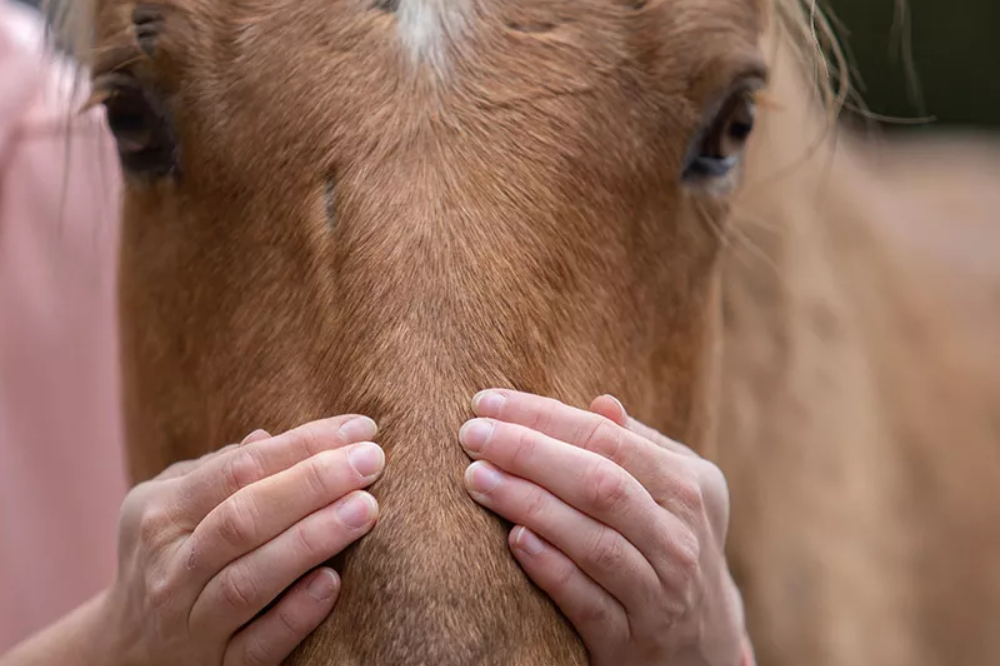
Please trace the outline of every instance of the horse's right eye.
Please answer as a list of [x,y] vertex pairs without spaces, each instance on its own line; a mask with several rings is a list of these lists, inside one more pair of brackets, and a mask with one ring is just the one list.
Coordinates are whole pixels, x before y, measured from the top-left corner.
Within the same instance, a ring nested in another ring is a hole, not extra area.
[[115,76],[113,80],[105,81],[104,104],[106,108],[109,127],[115,138],[122,167],[126,174],[148,178],[158,178],[176,174],[178,165],[176,144],[167,114],[161,104],[137,82],[125,77]]
[[714,120],[695,145],[685,169],[684,177],[689,180],[719,178],[727,176],[737,165],[747,141],[753,129],[755,112],[754,102],[748,95],[740,94],[728,100]]
[[694,185],[730,186],[733,182],[730,177],[739,165],[755,122],[755,108],[754,93],[763,84],[759,78],[753,77],[741,83],[733,90],[720,106],[712,111],[703,127],[695,136],[689,146],[682,176],[684,182]]

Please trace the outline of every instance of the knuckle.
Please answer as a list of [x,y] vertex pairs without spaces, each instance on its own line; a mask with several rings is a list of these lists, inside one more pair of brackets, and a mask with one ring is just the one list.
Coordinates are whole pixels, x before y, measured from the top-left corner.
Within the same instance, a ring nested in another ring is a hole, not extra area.
[[239,491],[264,477],[264,469],[257,455],[251,448],[243,448],[230,457],[223,470],[225,480],[229,484],[229,488],[234,492]]
[[337,463],[342,463],[346,465],[346,458],[342,453],[333,451],[324,451],[314,456],[308,460],[305,466],[306,479],[310,492],[319,497],[327,497],[332,493],[331,470],[335,469]]
[[594,463],[585,478],[587,479],[586,485],[589,489],[589,499],[590,509],[599,515],[606,515],[620,508],[628,496],[628,488],[624,475],[621,470],[611,463],[601,459]]
[[526,429],[521,429],[516,437],[516,441],[513,451],[511,461],[512,466],[516,469],[522,469],[530,466],[532,461],[536,456],[536,451],[538,444],[538,438],[534,431]]
[[701,485],[703,489],[703,503],[709,519],[716,531],[724,534],[729,521],[730,496],[727,479],[721,469],[717,465],[705,460],[699,467],[700,471]]
[[552,411],[559,403],[553,399],[547,398],[543,398],[538,409],[533,410],[531,415],[526,424],[530,429],[544,432],[548,430],[552,422]]
[[233,565],[228,569],[221,581],[220,593],[223,603],[230,608],[243,610],[255,606],[258,598],[257,587],[252,578],[243,568],[237,565]]
[[242,546],[254,542],[256,536],[259,511],[251,497],[245,494],[237,494],[227,500],[221,510],[219,526],[219,533],[226,542],[234,546]]
[[255,635],[247,640],[243,650],[242,659],[239,663],[243,666],[272,666],[277,660],[273,654],[270,643]]
[[701,551],[700,541],[694,531],[690,529],[682,529],[674,540],[674,564],[684,580],[690,580],[697,577],[700,569]]
[[295,538],[299,552],[306,556],[311,556],[319,554],[326,549],[328,542],[337,534],[345,529],[341,524],[329,521],[331,524],[324,529],[322,533],[328,537],[325,539],[316,535],[310,530],[308,525],[300,524],[295,527]]
[[578,621],[585,626],[593,628],[598,627],[603,627],[609,623],[611,616],[610,612],[606,604],[602,603],[593,603],[585,606],[579,613],[579,617]]
[[294,445],[300,447],[305,455],[314,455],[330,448],[331,444],[337,446],[346,443],[336,430],[331,429],[330,423],[323,421],[306,423],[290,432],[289,437]]
[[582,440],[582,448],[599,454],[612,460],[617,461],[620,454],[623,439],[621,429],[604,417],[595,416],[586,428]]
[[185,472],[195,464],[201,460],[196,461],[178,461],[171,464],[161,471],[152,481],[157,481],[165,480],[180,475]]
[[152,501],[146,503],[139,511],[138,524],[138,534],[140,542],[148,547],[154,547],[163,541],[173,524],[173,520],[166,505],[160,502]]
[[665,621],[673,622],[697,606],[702,592],[701,577],[701,544],[695,532],[687,528],[682,528],[676,531],[672,530],[662,543],[660,551],[664,554],[662,564],[655,567],[664,593],[657,595],[658,602],[662,607],[660,613]]
[[149,496],[151,492],[150,486],[148,481],[136,486],[127,493],[122,503],[119,513],[119,522],[124,526],[131,528],[136,527],[141,521],[144,512],[149,501]]
[[540,489],[536,487],[526,495],[523,513],[524,522],[536,523],[538,518],[543,514],[548,503],[548,496]]
[[558,568],[554,573],[552,577],[552,596],[559,597],[564,595],[572,586],[577,578],[577,566],[567,559]]
[[146,602],[150,610],[157,615],[164,615],[176,597],[176,585],[173,579],[160,570],[155,569],[147,572],[144,583]]
[[702,489],[696,475],[685,475],[679,478],[674,488],[674,499],[680,509],[690,516],[697,516],[703,512],[704,508],[704,497]]
[[718,488],[725,489],[727,485],[725,476],[721,469],[714,463],[708,460],[703,459],[699,459],[695,467],[698,476],[701,480],[701,484],[705,487],[714,489]]
[[602,528],[594,543],[585,556],[592,567],[597,570],[602,571],[616,570],[624,564],[625,556],[625,550],[623,538],[615,532],[606,528]]
[[285,633],[289,638],[296,639],[302,636],[307,632],[309,628],[301,616],[289,608],[279,608],[277,612],[277,619],[283,633]]

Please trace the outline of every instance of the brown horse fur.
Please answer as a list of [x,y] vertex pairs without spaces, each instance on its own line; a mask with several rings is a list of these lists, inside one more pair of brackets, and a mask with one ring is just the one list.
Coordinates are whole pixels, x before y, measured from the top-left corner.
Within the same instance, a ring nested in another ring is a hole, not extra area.
[[[262,427],[276,432],[324,415],[358,411],[378,419],[389,468],[373,491],[382,504],[379,525],[338,562],[345,584],[336,612],[289,661],[296,664],[569,666],[587,661],[577,638],[548,600],[533,588],[506,551],[505,525],[472,503],[460,484],[466,460],[455,439],[473,392],[488,386],[512,386],[582,405],[601,392],[615,392],[638,418],[718,461],[733,484],[732,563],[746,597],[749,625],[762,665],[986,665],[1000,651],[996,479],[1000,477],[1000,358],[986,331],[999,332],[996,263],[939,252],[973,231],[972,252],[985,257],[997,225],[935,224],[929,193],[902,169],[876,167],[868,148],[833,133],[769,5],[755,0],[436,0],[291,2],[287,0],[165,0],[141,6],[146,18],[137,38],[132,0],[97,0],[95,73],[129,72],[168,116],[178,146],[177,171],[164,177],[127,179],[120,277],[129,461],[136,481]],[[764,56],[773,66],[771,89],[746,161],[740,199],[680,184],[681,159],[708,106]],[[789,1],[778,3],[781,15],[803,16]]]

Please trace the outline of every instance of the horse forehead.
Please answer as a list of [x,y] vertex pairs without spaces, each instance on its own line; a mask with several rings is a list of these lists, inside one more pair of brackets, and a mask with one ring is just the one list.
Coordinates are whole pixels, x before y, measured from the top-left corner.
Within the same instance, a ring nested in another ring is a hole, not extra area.
[[397,28],[402,45],[414,61],[426,61],[441,69],[445,64],[446,43],[461,37],[473,6],[473,0],[393,0],[389,0],[394,6],[398,17]]
[[704,23],[706,28],[718,28],[722,23],[712,20],[702,21],[697,19],[713,15],[717,18],[729,15],[740,24],[744,13],[759,14],[768,0],[577,0],[572,2],[535,0],[524,3],[514,2],[508,4],[508,0],[379,0],[375,6],[396,13],[398,36],[403,47],[413,61],[430,63],[439,69],[445,69],[448,46],[461,40],[466,47],[474,47],[474,41],[466,40],[469,25],[474,20],[478,4],[493,9],[514,9],[509,5],[529,7],[537,11],[553,10],[565,19],[609,6],[640,11],[654,5],[665,5],[676,13],[685,15],[693,24]]

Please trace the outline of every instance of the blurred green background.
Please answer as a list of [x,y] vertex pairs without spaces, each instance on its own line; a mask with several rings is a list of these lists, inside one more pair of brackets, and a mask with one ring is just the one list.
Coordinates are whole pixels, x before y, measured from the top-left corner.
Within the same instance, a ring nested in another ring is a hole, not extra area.
[[[841,41],[848,45],[861,80],[861,93],[869,109],[878,114],[907,119],[931,116],[934,122],[917,126],[880,123],[885,131],[900,129],[923,131],[937,129],[1000,128],[1000,0],[873,0],[825,0],[840,23]],[[907,49],[919,86],[908,83]]]

